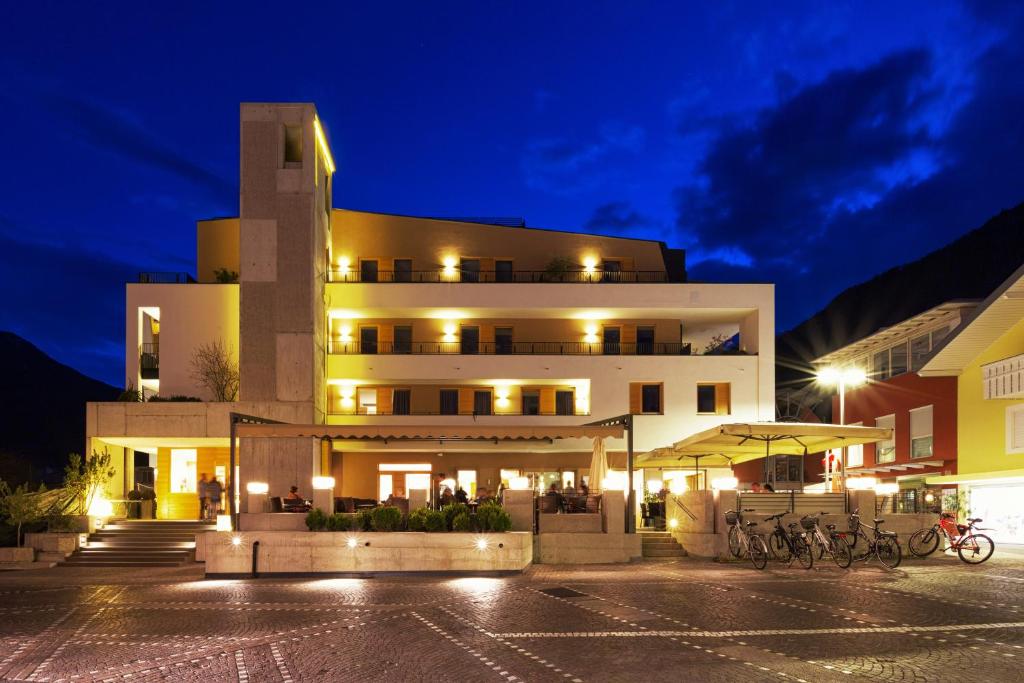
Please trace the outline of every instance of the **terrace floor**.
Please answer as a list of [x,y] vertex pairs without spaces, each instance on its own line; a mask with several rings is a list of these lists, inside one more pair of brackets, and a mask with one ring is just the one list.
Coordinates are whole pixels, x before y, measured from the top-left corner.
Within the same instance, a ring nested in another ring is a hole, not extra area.
[[1024,664],[1024,554],[997,551],[995,558],[980,567],[967,567],[953,557],[908,561],[895,573],[870,564],[846,572],[822,563],[809,572],[776,566],[759,573],[746,564],[722,565],[691,560],[649,561],[623,566],[575,567],[535,566],[524,575],[507,578],[382,577],[373,579],[203,580],[201,566],[141,571],[67,568],[0,574],[0,679],[13,680],[372,681],[562,681],[659,680],[744,681],[959,680],[1018,681]]

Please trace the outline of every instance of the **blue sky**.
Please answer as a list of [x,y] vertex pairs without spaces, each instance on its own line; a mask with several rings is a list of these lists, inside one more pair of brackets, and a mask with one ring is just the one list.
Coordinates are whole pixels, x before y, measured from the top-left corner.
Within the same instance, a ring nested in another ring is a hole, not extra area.
[[706,281],[776,281],[778,328],[787,330],[823,306],[843,288],[943,245],[1001,210],[1024,201],[1024,24],[1013,2],[715,2],[481,2],[305,4],[214,3],[24,3],[9,11],[0,31],[0,115],[7,163],[0,167],[0,288],[0,327],[23,335],[63,362],[110,383],[122,383],[124,283],[141,270],[194,270],[194,220],[237,213],[237,114],[239,101],[314,101],[321,112],[339,165],[334,204],[357,209],[421,215],[522,216],[532,226],[655,238],[688,249],[691,276]]

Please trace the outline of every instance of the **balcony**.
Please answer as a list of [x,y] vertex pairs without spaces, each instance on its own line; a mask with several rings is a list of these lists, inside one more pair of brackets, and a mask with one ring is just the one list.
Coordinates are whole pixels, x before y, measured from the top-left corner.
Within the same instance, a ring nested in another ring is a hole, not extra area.
[[389,342],[329,341],[329,353],[333,355],[528,355],[613,356],[629,355],[676,356],[705,355],[696,352],[690,343],[678,342],[629,343],[575,342],[564,341],[534,342],[519,341],[509,342]]
[[437,410],[427,411],[414,410],[399,413],[390,411],[384,412],[370,412],[350,410],[348,411],[333,409],[327,414],[334,416],[365,417],[411,417],[424,416],[454,418],[470,418],[475,419],[485,417],[489,418],[520,417],[570,417],[591,416],[590,412],[581,412],[577,410],[573,412],[523,412],[519,411],[511,412],[507,411],[495,412],[464,412],[460,413],[442,412]]
[[376,271],[365,275],[357,270],[328,270],[328,283],[477,283],[489,284],[512,283],[601,283],[622,284],[665,283],[672,282],[665,271],[570,271],[562,272],[540,271],[458,271],[450,272],[443,269],[432,270]]
[[159,379],[159,343],[144,343],[140,345],[140,378],[146,380],[152,380]]
[[183,272],[140,272],[138,278],[138,282],[144,284],[190,284],[197,282],[189,273]]
[[996,399],[1012,399],[1024,397],[1024,353],[982,365],[983,396],[985,400]]

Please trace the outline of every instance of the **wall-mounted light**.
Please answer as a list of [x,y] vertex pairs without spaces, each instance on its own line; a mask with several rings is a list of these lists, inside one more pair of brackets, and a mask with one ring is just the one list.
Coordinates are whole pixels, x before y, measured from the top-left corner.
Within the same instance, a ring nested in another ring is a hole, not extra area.
[[598,261],[596,257],[592,255],[588,255],[583,258],[583,264],[585,272],[589,274],[592,274],[596,272],[596,268]]
[[678,528],[679,524],[678,519],[674,518],[673,518],[668,521],[668,525],[671,529],[675,529]]
[[353,341],[352,333],[353,329],[351,324],[346,324],[341,326],[339,331],[340,337],[340,341],[344,343],[349,343]]
[[269,485],[265,482],[251,481],[246,484],[246,492],[253,494],[266,494],[269,490]]
[[458,262],[455,256],[448,255],[444,257],[442,261],[443,265],[443,275],[450,278],[455,276],[456,272],[456,266]]
[[669,491],[674,495],[680,495],[684,493],[689,489],[686,481],[685,476],[677,476],[669,480]]
[[489,545],[489,541],[485,538],[478,538],[475,542],[475,546],[478,551],[486,551]]
[[738,479],[735,477],[720,477],[712,480],[712,488],[715,490],[735,490],[738,486]]
[[585,335],[584,339],[585,343],[593,344],[599,341],[597,324],[593,323],[589,323],[585,325]]
[[221,514],[217,515],[216,522],[216,531],[232,531],[231,515],[226,515]]
[[335,478],[330,476],[314,476],[312,479],[312,485],[314,490],[333,490],[335,486]]
[[509,481],[509,488],[512,490],[530,490],[530,482],[529,477],[521,476],[510,478]]
[[508,408],[510,405],[510,387],[506,386],[495,386],[495,405],[499,408]]
[[457,326],[455,322],[451,321],[444,323],[443,330],[444,335],[443,340],[445,342],[453,342],[457,341],[456,333],[457,331]]

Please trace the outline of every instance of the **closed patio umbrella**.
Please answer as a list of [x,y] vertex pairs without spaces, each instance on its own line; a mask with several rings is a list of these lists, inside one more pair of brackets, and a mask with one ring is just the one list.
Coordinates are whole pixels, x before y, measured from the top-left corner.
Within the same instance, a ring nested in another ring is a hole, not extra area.
[[592,491],[600,491],[603,487],[602,483],[608,472],[607,456],[605,448],[604,439],[600,437],[595,437],[593,441],[593,451],[589,477],[589,486]]

